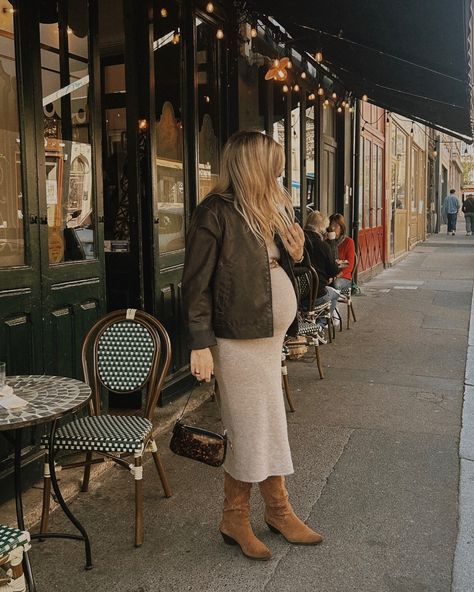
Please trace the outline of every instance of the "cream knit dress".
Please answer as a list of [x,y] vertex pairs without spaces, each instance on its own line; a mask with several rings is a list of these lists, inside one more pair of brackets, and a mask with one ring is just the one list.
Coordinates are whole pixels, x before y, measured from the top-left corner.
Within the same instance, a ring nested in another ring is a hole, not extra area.
[[[217,345],[212,348],[215,375],[219,385],[222,422],[228,433],[229,443],[224,468],[235,479],[247,482],[260,482],[273,475],[287,475],[293,473],[293,467],[288,439],[287,424],[281,376],[281,355],[283,341],[287,330],[295,317],[297,305],[294,289],[290,280],[284,269],[279,266],[270,270],[271,279],[274,337],[245,340],[217,338]],[[269,257],[279,259],[279,251],[274,243],[267,247]]]

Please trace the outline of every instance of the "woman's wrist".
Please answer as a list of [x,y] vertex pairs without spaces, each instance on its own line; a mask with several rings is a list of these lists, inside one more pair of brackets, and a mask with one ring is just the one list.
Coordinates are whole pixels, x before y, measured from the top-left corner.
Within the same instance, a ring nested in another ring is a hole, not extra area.
[[294,263],[297,264],[301,263],[304,259],[304,250],[300,258],[298,259],[293,259]]

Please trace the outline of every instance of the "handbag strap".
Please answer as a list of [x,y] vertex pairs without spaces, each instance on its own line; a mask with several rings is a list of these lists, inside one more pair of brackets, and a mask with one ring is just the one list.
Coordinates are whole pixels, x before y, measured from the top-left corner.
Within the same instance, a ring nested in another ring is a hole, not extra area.
[[[200,381],[196,379],[196,380],[192,386],[188,396],[185,404],[181,413],[177,419],[177,422],[180,422],[183,418],[191,398],[194,393],[196,388],[201,385]],[[220,410],[220,407],[217,395],[215,395],[216,397],[216,401],[219,408]],[[227,430],[226,430],[224,425],[223,424],[224,430],[224,436],[227,432]],[[222,417],[221,419],[221,424],[222,422]]]

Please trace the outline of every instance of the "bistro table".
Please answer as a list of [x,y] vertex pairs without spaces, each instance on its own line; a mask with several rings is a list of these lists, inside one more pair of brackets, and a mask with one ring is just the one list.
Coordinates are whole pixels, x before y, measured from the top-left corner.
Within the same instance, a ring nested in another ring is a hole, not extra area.
[[[32,535],[32,538],[44,539],[49,538],[63,538],[81,540],[85,542],[86,566],[87,570],[92,567],[90,542],[87,532],[68,507],[59,488],[56,475],[54,458],[55,454],[54,442],[57,423],[59,419],[80,409],[86,405],[91,396],[91,388],[83,382],[71,378],[52,376],[28,375],[30,376],[11,376],[6,378],[6,384],[12,387],[15,394],[29,403],[21,409],[6,409],[0,405],[0,430],[4,431],[8,430],[13,432],[13,437],[5,436],[14,444],[14,475],[16,510],[18,526],[19,530],[25,530],[22,499],[21,468],[22,432],[24,428],[43,423],[51,422],[49,443],[49,466],[51,478],[51,483],[59,504],[66,515],[81,534],[51,533],[39,533]],[[25,553],[24,565],[26,578],[30,592],[36,592],[36,587],[29,560],[28,553]]]

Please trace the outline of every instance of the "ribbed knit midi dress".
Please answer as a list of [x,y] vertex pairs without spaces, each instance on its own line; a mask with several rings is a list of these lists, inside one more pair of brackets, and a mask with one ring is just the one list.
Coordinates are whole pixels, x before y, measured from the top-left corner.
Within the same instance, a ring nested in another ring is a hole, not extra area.
[[[248,482],[260,482],[273,475],[287,475],[293,473],[293,467],[288,439],[287,424],[281,376],[281,355],[283,341],[287,330],[295,317],[297,305],[294,289],[288,275],[281,266],[271,268],[271,279],[274,337],[245,340],[217,338],[217,345],[212,348],[215,375],[219,385],[221,417],[230,442],[224,466],[225,471],[238,480]],[[273,243],[267,247],[269,258],[279,259],[278,247]]]

